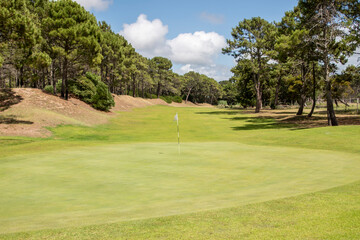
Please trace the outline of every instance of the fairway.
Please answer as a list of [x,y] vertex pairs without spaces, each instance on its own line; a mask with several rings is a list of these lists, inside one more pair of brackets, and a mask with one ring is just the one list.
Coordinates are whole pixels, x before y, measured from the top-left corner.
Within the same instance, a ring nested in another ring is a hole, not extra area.
[[[351,183],[360,180],[360,158],[357,146],[359,127],[322,128],[312,129],[298,129],[294,126],[278,124],[272,119],[262,119],[239,111],[198,108],[178,108],[155,106],[118,114],[111,123],[95,127],[69,126],[62,126],[52,129],[55,136],[49,139],[3,138],[2,155],[0,159],[0,234],[44,229],[65,228],[143,219],[234,207],[315,192]],[[179,113],[182,144],[180,156],[177,146],[176,123],[172,122],[175,112]],[[332,146],[334,139],[328,136],[338,136],[335,140],[340,142],[336,147]],[[321,140],[314,144],[313,138]]]

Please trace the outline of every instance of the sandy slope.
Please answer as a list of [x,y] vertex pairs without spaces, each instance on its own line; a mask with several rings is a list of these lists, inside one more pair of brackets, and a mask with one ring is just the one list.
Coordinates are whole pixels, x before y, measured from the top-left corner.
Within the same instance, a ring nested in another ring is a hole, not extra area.
[[0,136],[19,136],[42,137],[50,136],[51,132],[44,127],[51,127],[62,124],[78,124],[87,126],[106,123],[117,111],[128,111],[134,108],[138,108],[155,105],[167,105],[177,107],[193,107],[198,105],[188,102],[187,104],[183,103],[176,103],[168,104],[164,101],[160,99],[145,99],[122,95],[114,95],[115,106],[108,113],[96,110],[87,104],[75,98],[71,98],[67,101],[55,96],[45,93],[38,89],[23,88],[21,89],[13,89],[17,96],[21,96],[22,100],[17,104],[12,106],[3,112],[0,112]]

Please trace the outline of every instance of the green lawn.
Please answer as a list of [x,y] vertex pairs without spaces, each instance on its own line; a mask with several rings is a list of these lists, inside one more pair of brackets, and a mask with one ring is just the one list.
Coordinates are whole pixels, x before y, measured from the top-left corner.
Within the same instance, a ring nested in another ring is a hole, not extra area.
[[[236,110],[220,110],[204,108],[176,108],[161,106],[155,106],[121,113],[108,124],[95,127],[62,126],[52,129],[54,136],[49,139],[15,138],[0,137],[0,238],[9,239],[115,239],[229,239],[233,238],[268,239],[360,239],[360,158],[359,138],[360,126],[327,127],[312,129],[302,129],[295,125],[281,124],[270,118],[261,118]],[[181,154],[178,155],[176,125],[172,118],[179,112],[181,137]]]

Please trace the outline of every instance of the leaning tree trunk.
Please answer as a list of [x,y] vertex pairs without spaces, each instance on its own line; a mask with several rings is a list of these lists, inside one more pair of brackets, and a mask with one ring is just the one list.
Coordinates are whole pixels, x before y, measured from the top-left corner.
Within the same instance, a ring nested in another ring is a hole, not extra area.
[[313,63],[313,96],[312,94],[313,101],[312,108],[309,114],[308,113],[308,117],[312,117],[313,114],[315,109],[316,103],[316,77],[315,73],[316,75],[315,68],[315,63]]
[[299,102],[299,107],[298,111],[296,115],[299,116],[301,116],[303,113],[305,103],[306,99],[304,96],[301,96],[299,99],[298,104]]
[[186,97],[185,104],[186,104],[190,95],[192,88],[189,88],[189,90]]

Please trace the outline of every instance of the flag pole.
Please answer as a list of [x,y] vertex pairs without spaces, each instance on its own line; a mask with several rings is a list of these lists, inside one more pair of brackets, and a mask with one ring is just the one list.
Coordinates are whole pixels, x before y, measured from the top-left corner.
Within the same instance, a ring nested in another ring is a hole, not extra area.
[[178,152],[180,156],[180,139],[179,126],[179,122],[178,113],[176,114],[177,116],[177,125],[178,139]]

